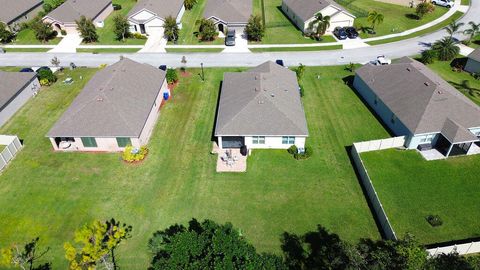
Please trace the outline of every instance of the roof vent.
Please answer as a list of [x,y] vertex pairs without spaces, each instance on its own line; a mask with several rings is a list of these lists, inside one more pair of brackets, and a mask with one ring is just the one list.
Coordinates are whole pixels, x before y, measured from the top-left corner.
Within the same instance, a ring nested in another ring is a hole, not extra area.
[[438,90],[437,93],[441,95],[442,94],[444,93],[440,90]]
[[410,72],[411,71],[410,67],[407,67],[406,70]]
[[255,77],[255,80],[259,80],[259,76],[257,74]]
[[256,87],[254,88],[255,92],[258,92],[260,90]]
[[430,86],[430,83],[429,82],[425,82],[424,85],[426,86]]
[[275,94],[272,93],[271,96],[273,99],[275,96]]
[[101,97],[97,97],[96,101],[99,102],[103,102],[104,99]]

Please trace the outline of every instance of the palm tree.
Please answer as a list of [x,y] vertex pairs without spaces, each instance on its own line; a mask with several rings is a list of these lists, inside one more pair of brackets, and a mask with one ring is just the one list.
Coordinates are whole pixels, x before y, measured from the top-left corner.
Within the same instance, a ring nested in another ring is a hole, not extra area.
[[179,33],[179,29],[177,24],[176,19],[171,16],[170,16],[166,18],[164,24],[164,33],[168,40],[171,41],[175,41],[178,39]]
[[457,56],[460,51],[460,49],[457,45],[455,41],[452,37],[445,37],[442,39],[437,41],[433,44],[432,49],[437,52],[438,59],[442,61],[448,61],[453,59]]
[[367,21],[371,23],[372,25],[372,29],[375,30],[375,26],[380,24],[383,23],[384,19],[384,15],[376,11],[371,11],[368,13],[367,20]]
[[326,31],[330,26],[330,16],[324,16],[320,13],[316,13],[315,16],[314,20],[309,24],[309,30],[314,33],[314,36],[318,38],[323,35],[324,35]]
[[469,44],[473,38],[479,34],[480,34],[480,23],[478,24],[472,21],[471,21],[467,24],[471,27],[468,29],[464,30],[464,34],[467,35],[469,35],[469,39],[467,40],[467,44]]
[[448,26],[444,28],[448,33],[451,36],[449,37],[453,37],[453,35],[459,32],[460,27],[461,27],[465,24],[463,23],[454,21],[453,19]]

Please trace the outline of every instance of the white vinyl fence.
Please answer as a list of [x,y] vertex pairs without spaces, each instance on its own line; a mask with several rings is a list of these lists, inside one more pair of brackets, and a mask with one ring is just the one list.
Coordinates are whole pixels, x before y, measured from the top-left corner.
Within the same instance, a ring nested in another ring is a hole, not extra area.
[[17,136],[1,135],[0,136],[0,145],[5,145],[5,149],[2,150],[0,154],[0,171],[2,171],[13,158],[14,158],[18,151],[20,151],[23,146],[22,145],[18,137]]
[[460,255],[465,255],[469,254],[480,253],[480,241],[476,241],[478,242],[474,242],[459,244],[452,245],[450,246],[440,247],[429,249],[426,251],[432,256],[434,256],[440,254],[448,254],[454,252],[458,253]]
[[394,148],[403,147],[405,142],[405,137],[395,137],[393,138],[354,143],[351,152],[354,163],[359,174],[364,188],[379,223],[386,238],[392,240],[397,240],[396,234],[392,227],[381,202],[374,187],[367,170],[360,156],[360,153]]

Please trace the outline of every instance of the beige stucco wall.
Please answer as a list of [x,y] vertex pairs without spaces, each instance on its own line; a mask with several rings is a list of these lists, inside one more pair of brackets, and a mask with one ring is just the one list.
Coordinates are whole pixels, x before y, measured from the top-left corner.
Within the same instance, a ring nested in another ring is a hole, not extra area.
[[141,145],[146,145],[148,142],[150,138],[154,128],[159,116],[160,112],[159,112],[161,104],[163,100],[163,97],[164,93],[169,93],[170,96],[170,90],[169,92],[167,81],[165,80],[163,84],[159,94],[156,99],[153,107],[147,120],[140,136],[139,139]]

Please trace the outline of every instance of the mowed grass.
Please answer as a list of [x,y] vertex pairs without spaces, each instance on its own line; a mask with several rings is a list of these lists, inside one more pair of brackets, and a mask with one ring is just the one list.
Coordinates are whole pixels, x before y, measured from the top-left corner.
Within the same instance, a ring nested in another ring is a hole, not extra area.
[[52,39],[51,39],[47,42],[43,42],[38,40],[35,36],[35,32],[31,29],[24,29],[18,33],[15,39],[11,44],[14,45],[54,45],[58,44],[61,40],[61,38],[56,37]]
[[[374,10],[384,15],[384,19],[383,23],[375,27],[376,35],[369,35],[365,33],[360,33],[360,37],[364,38],[387,35],[390,34],[399,33],[423,25],[440,17],[448,11],[447,8],[436,6],[434,12],[426,15],[420,20],[415,19],[415,9],[399,5],[385,3],[373,0],[354,0],[351,5],[369,12]],[[366,26],[371,26],[366,17],[355,18],[355,27]]]
[[118,40],[114,32],[114,17],[120,15],[127,16],[129,11],[134,7],[137,1],[133,0],[113,0],[113,4],[118,4],[122,6],[122,9],[117,11],[113,11],[106,19],[104,22],[105,24],[103,28],[97,27],[97,33],[99,37],[99,41],[91,44],[108,45],[142,45],[146,43],[146,39],[141,39],[129,38],[124,40]]
[[72,77],[76,82],[72,85],[57,84],[40,92],[0,130],[0,134],[17,134],[24,141],[25,147],[0,177],[0,243],[23,242],[40,235],[42,247],[49,246],[51,250],[44,259],[53,262],[53,269],[67,269],[62,243],[73,240],[73,232],[87,222],[97,219],[104,220],[113,217],[133,226],[133,237],[125,242],[118,250],[119,265],[124,269],[146,269],[150,259],[146,244],[153,232],[175,223],[183,223],[194,217],[200,219],[209,218],[221,223],[232,222],[259,251],[280,252],[280,236],[284,231],[299,233],[314,230],[319,223],[351,242],[366,237],[378,239],[380,236],[349,159],[347,147],[354,142],[389,137],[387,132],[342,79],[352,74],[340,67],[308,68],[303,81],[305,89],[304,105],[309,126],[310,137],[307,142],[314,149],[314,155],[307,161],[295,161],[285,150],[272,150],[254,151],[248,162],[248,172],[240,174],[219,174],[215,172],[216,156],[210,154],[212,144],[211,139],[220,84],[225,71],[238,71],[242,69],[205,69],[206,82],[201,83],[198,69],[188,70],[191,76],[182,76],[179,85],[173,92],[173,99],[164,106],[149,144],[150,154],[143,164],[130,166],[122,162],[118,154],[55,153],[45,135],[96,71],[92,69],[68,70],[58,78]]
[[[479,176],[480,172],[480,156],[460,157],[437,161],[426,161],[415,151],[386,150],[366,153],[361,155],[377,192],[392,225],[398,236],[402,237],[408,232],[414,234],[421,243],[428,244],[457,240],[480,236],[480,198],[478,194],[480,190]],[[439,215],[444,225],[434,228],[424,219],[429,215]]]
[[434,63],[427,66],[438,74],[445,80],[478,105],[480,106],[480,81],[475,79],[472,75],[467,72],[456,72],[452,70],[452,66],[450,61],[437,61]]
[[[199,40],[199,38],[194,34],[198,31],[199,25],[196,23],[203,18],[203,14],[208,0],[198,0],[194,7],[190,10],[186,10],[182,18],[182,28],[180,31],[177,43],[180,45],[196,45],[200,44],[205,45],[220,45],[224,43],[224,39],[217,37],[214,41],[208,42],[204,42]],[[169,42],[169,44],[173,44],[173,42]]]

